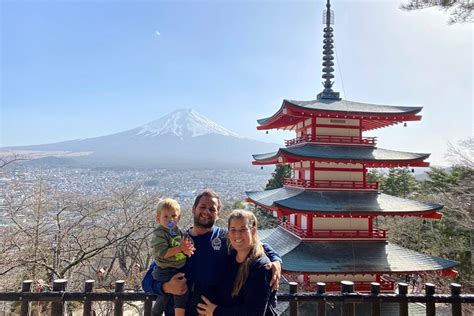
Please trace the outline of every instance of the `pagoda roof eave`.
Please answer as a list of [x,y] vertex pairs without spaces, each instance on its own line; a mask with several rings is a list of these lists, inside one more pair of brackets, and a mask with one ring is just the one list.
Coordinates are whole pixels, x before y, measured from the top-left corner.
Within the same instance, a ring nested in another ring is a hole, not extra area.
[[321,216],[343,215],[360,216],[418,216],[430,218],[439,218],[437,211],[442,209],[443,205],[435,203],[425,203],[401,198],[381,193],[375,192],[341,191],[315,191],[298,188],[283,187],[277,189],[265,191],[250,191],[246,192],[249,201],[257,205],[270,210],[279,210],[291,212],[298,212],[311,213]]
[[[293,125],[302,119],[312,116],[350,118],[356,118],[365,119],[362,125],[364,130],[368,130],[391,125],[406,121],[420,120],[421,116],[415,115],[422,110],[422,107],[396,106],[380,105],[356,102],[347,100],[333,100],[325,99],[306,101],[298,101],[285,99],[280,108],[275,114],[269,117],[257,120],[259,125],[257,129],[261,130],[277,128],[284,128]],[[370,123],[370,121],[381,121],[378,123]]]
[[402,273],[445,270],[457,266],[458,262],[438,257],[427,255],[392,244],[385,241],[371,242],[359,241],[355,242],[341,241],[302,241],[283,228],[279,227],[268,231],[259,231],[260,239],[271,246],[280,253],[283,261],[283,270],[290,272],[304,272],[322,274],[357,274]]
[[277,152],[253,155],[254,160],[253,165],[263,165],[281,163],[287,163],[303,161],[320,161],[350,163],[360,163],[367,164],[371,167],[385,167],[408,166],[426,167],[430,164],[423,161],[431,155],[426,153],[414,153],[390,150],[379,148],[365,147],[322,145],[308,143],[301,146],[285,148],[280,148]]

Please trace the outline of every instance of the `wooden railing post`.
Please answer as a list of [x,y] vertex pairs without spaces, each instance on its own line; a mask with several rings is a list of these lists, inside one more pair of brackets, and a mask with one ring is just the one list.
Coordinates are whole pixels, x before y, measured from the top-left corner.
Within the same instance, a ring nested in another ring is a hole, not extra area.
[[[83,316],[91,316],[92,314],[92,302],[90,299],[84,298],[83,312]],[[86,280],[85,283],[84,287],[84,291],[85,293],[89,293],[93,292],[94,284],[95,281],[93,280]]]
[[[450,285],[451,293],[451,297],[459,297],[461,293],[461,285],[456,283],[451,283]],[[452,316],[461,316],[462,314],[462,307],[460,302],[455,302],[457,303],[452,303]]]
[[[121,300],[116,296],[115,298],[114,309],[114,315],[117,316],[122,316],[123,314],[123,301]],[[124,280],[117,280],[115,284],[115,292],[118,293],[124,292],[124,288],[125,282]]]
[[[28,316],[29,314],[29,303],[31,303],[27,300],[21,300],[21,304],[20,315],[23,316]],[[33,281],[31,280],[25,280],[24,282],[23,280],[21,292],[31,292],[31,286]]]
[[[435,302],[433,301],[427,301],[426,306],[426,315],[429,316],[435,316],[436,312],[435,311]],[[435,285],[432,283],[426,283],[425,286],[425,296],[430,296],[432,297],[435,293]]]
[[[325,316],[326,314],[326,300],[323,300],[318,302],[318,316]],[[326,288],[326,284],[322,282],[317,282],[317,294],[322,295],[324,295],[326,291],[325,286]]]
[[[380,293],[380,283],[376,282],[371,282],[371,294],[375,296],[378,296]],[[372,306],[372,316],[380,316],[380,302],[378,301],[373,301]]]
[[[344,316],[354,316],[355,314],[355,308],[354,303],[350,302],[344,302],[342,306],[343,309],[342,314]],[[350,281],[341,281],[341,292],[344,296],[344,294],[349,294],[354,292],[354,282]]]
[[[289,305],[290,305],[290,316],[297,316],[298,314],[298,304],[297,302],[292,300]],[[295,282],[289,282],[289,288],[290,294],[296,294],[297,292],[297,283]]]
[[406,300],[406,296],[408,292],[408,284],[406,283],[400,282],[402,283],[398,283],[398,293],[400,301],[399,302],[399,315],[402,316],[408,316],[408,301]]
[[152,314],[152,308],[153,300],[148,296],[146,296],[146,299],[144,303],[144,316],[151,316]]
[[[51,316],[62,316],[64,313],[64,300],[61,299],[60,301],[56,301],[52,302],[51,307]],[[53,281],[53,288],[52,290],[56,292],[63,292],[66,290],[67,284],[67,280],[65,279],[58,279]]]

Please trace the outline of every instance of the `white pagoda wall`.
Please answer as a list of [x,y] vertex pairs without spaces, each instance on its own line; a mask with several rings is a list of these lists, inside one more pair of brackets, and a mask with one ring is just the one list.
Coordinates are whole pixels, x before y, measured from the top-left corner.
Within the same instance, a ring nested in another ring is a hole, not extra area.
[[335,128],[321,127],[317,127],[316,130],[316,135],[319,136],[351,136],[358,137],[360,134],[358,129],[353,129]]
[[[309,161],[291,163],[292,173],[292,178],[310,180],[311,174],[311,170],[314,170],[314,179],[317,180],[351,181],[363,181],[364,176],[363,171],[363,165],[359,163],[355,164],[349,163],[339,163],[315,162],[313,167]],[[332,169],[330,170],[323,170],[325,169]],[[349,169],[351,171],[345,171]]]
[[326,162],[315,162],[315,167],[320,168],[334,168],[345,169],[349,168],[356,169],[361,169],[362,171],[363,165],[360,163],[344,163]]
[[313,283],[320,282],[338,282],[349,279],[354,282],[371,282],[376,281],[376,277],[375,275],[365,274],[356,274],[348,276],[348,275],[337,274],[335,275],[309,275],[309,281]]
[[313,217],[313,230],[368,230],[369,226],[369,222],[367,218],[329,218]]
[[363,181],[363,173],[361,172],[351,172],[331,171],[315,171],[315,180],[326,180],[347,181]]
[[[360,121],[355,119],[345,119],[323,118],[316,118],[316,127],[315,134],[318,136],[361,136],[359,126],[360,128]],[[321,126],[317,125],[330,125],[333,127]]]
[[316,118],[316,124],[332,125],[349,126],[360,126],[360,120],[356,119],[345,119],[335,118],[337,119],[331,118],[318,118],[320,117]]

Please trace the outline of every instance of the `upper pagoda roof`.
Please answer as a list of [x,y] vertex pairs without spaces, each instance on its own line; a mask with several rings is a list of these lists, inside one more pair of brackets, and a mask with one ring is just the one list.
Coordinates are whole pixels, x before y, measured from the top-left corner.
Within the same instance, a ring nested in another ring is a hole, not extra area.
[[297,162],[303,160],[349,162],[356,162],[365,163],[370,166],[372,164],[377,167],[382,166],[388,167],[393,166],[425,166],[428,164],[423,161],[431,155],[424,153],[415,153],[398,151],[369,147],[356,147],[314,144],[310,143],[303,144],[305,145],[286,148],[280,148],[277,152],[253,155],[254,160],[253,164],[259,165],[280,163]]
[[421,116],[415,115],[422,110],[422,107],[416,106],[395,106],[371,104],[338,99],[323,99],[304,101],[289,100],[285,99],[281,107],[273,116],[256,121],[259,123],[258,129],[290,128],[300,121],[312,116],[316,117],[347,118],[353,118],[362,119],[362,126],[363,130],[368,130],[391,125],[406,121],[420,120]]
[[309,212],[324,215],[362,215],[366,216],[383,215],[383,216],[398,215],[428,216],[443,208],[443,205],[432,203],[425,203],[401,198],[381,193],[375,192],[339,191],[315,191],[298,188],[284,187],[265,191],[250,191],[246,192],[248,198],[258,205],[268,209],[275,209],[277,208],[289,211]]
[[[400,273],[443,270],[456,266],[458,262],[420,253],[383,241],[371,242],[359,241],[355,242],[347,241],[305,241],[293,242],[290,251],[288,246],[281,243],[281,240],[293,239],[297,238],[283,228],[279,227],[263,234],[259,232],[260,239],[273,247],[275,251],[279,252],[283,261],[283,270],[293,272],[305,272],[325,274],[383,273]],[[291,235],[291,238],[286,235]]]

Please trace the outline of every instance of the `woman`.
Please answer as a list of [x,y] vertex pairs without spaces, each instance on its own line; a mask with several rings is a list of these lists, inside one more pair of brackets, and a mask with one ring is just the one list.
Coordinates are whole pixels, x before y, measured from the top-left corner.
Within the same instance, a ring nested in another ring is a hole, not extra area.
[[257,219],[253,213],[245,210],[234,210],[230,215],[228,222],[229,235],[228,240],[231,253],[230,259],[227,265],[227,272],[219,290],[220,298],[218,301],[219,305],[214,304],[205,297],[202,297],[204,303],[198,304],[198,313],[207,316],[235,315],[242,316],[247,315],[264,316],[276,315],[275,309],[276,301],[276,297],[270,286],[271,272],[264,267],[269,261],[257,236]]

